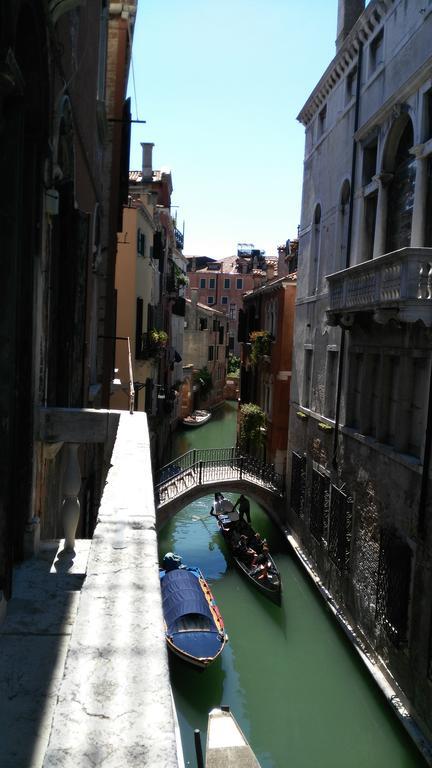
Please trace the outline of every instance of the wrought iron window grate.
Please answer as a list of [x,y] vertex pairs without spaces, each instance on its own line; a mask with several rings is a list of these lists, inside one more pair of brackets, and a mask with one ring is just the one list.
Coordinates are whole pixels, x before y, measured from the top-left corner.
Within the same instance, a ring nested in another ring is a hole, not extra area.
[[315,539],[320,542],[326,540],[328,533],[329,503],[330,501],[330,478],[314,468],[312,472],[311,504],[310,513],[310,530]]
[[407,638],[409,598],[411,573],[412,553],[410,547],[393,531],[383,528],[381,535],[379,565],[377,587],[376,620],[383,627],[391,641],[396,645],[404,642]]
[[330,511],[329,528],[328,553],[330,558],[340,571],[346,571],[349,564],[352,522],[352,510],[353,506],[352,499],[343,491],[332,485],[331,488]]
[[306,456],[298,454],[299,453],[293,451],[292,456],[291,494],[291,510],[300,517],[304,517],[306,485]]
[[431,617],[429,633],[429,646],[428,665],[428,677],[432,682],[432,617]]

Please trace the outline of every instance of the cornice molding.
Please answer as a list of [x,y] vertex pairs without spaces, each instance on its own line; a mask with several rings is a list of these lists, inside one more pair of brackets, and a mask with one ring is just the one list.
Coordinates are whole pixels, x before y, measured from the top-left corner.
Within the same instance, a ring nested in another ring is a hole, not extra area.
[[306,126],[310,123],[316,113],[324,104],[329,94],[338,82],[354,64],[357,60],[360,44],[365,44],[376,32],[391,6],[393,6],[396,0],[372,0],[361,15],[334,58],[331,62],[298,115],[297,120]]

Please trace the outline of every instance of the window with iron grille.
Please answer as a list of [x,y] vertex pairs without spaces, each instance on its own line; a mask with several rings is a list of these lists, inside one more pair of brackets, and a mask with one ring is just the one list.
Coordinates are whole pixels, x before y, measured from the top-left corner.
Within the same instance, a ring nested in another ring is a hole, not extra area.
[[381,533],[379,565],[377,586],[376,617],[377,622],[383,627],[391,641],[397,645],[407,640],[409,601],[411,574],[412,552],[409,546],[395,532],[384,528]]
[[431,619],[429,633],[429,653],[428,664],[428,668],[427,672],[429,680],[431,680],[432,682],[432,617]]
[[327,535],[329,512],[330,490],[330,478],[318,470],[314,468],[312,472],[311,500],[310,515],[310,530],[315,539],[320,543],[327,539]]
[[343,491],[332,485],[331,489],[329,527],[328,550],[329,557],[339,570],[343,572],[347,570],[349,564],[352,522],[352,499]]
[[293,451],[292,456],[291,494],[291,510],[300,517],[304,517],[306,483],[306,456],[297,453]]

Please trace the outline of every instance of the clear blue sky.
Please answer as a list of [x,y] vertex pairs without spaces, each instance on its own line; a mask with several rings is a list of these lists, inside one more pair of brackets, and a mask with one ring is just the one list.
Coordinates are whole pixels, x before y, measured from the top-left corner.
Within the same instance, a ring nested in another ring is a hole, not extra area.
[[138,0],[138,12],[133,45],[133,58],[137,103],[136,107],[131,73],[129,81],[133,117],[146,120],[146,125],[133,126],[131,145],[131,169],[141,168],[141,141],[154,141],[153,169],[169,168],[172,173],[174,190],[172,201],[177,206],[179,230],[185,224],[185,254],[224,257],[236,253],[237,242],[248,242],[274,256],[278,245],[296,236],[300,213],[305,130],[296,120],[296,116],[335,53],[337,0],[154,0]]

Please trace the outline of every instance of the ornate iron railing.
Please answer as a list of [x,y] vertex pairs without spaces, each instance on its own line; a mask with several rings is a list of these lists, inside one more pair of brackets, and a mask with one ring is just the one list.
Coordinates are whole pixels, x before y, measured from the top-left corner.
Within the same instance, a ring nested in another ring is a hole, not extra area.
[[264,488],[279,496],[284,494],[284,477],[275,471],[274,465],[269,465],[254,457],[242,454],[238,447],[213,449],[194,449],[182,455],[163,467],[159,470],[158,481],[155,487],[156,506],[161,506],[192,487],[219,482],[238,480],[243,480]]

